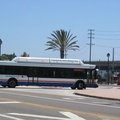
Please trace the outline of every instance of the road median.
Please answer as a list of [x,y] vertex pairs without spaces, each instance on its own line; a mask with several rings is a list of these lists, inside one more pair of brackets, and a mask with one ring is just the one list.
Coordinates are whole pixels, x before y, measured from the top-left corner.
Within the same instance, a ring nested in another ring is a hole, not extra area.
[[115,100],[120,100],[120,89],[86,89],[84,90],[76,90],[74,93],[74,94],[79,95],[90,97],[92,97],[104,99]]

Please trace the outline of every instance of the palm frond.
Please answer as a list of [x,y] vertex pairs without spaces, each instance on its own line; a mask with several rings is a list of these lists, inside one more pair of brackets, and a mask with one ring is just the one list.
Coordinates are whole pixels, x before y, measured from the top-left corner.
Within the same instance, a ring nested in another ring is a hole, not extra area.
[[51,37],[46,37],[51,40],[49,41],[44,45],[50,46],[45,50],[51,50],[52,48],[53,52],[55,50],[65,51],[72,50],[78,50],[79,46],[77,45],[77,41],[72,41],[78,36],[73,36],[73,34],[69,33],[72,31],[69,30],[68,32],[62,29],[58,30],[52,32],[54,33],[51,33]]

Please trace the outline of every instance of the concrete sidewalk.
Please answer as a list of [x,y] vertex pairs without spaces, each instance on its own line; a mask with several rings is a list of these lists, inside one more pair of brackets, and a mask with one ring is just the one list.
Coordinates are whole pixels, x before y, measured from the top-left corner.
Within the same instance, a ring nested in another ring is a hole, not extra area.
[[116,86],[118,85],[114,86],[110,88],[110,86],[106,87],[108,86],[105,86],[101,87],[101,86],[97,88],[87,88],[83,90],[76,90],[74,93],[74,94],[79,95],[85,96],[98,98],[103,99],[116,100],[120,100],[120,86]]

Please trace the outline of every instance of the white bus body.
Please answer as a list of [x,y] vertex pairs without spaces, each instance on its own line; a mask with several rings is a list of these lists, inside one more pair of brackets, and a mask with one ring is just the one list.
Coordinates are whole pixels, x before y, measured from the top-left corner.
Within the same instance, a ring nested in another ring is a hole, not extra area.
[[81,89],[92,86],[97,87],[96,69],[96,65],[94,65],[84,64],[81,60],[75,59],[63,59],[49,58],[45,58],[25,57],[17,57],[10,61],[0,61],[0,85],[2,85],[4,87],[8,86],[9,87],[13,88],[19,85],[29,85],[48,86],[55,86],[70,87],[73,89],[77,88],[80,89]]

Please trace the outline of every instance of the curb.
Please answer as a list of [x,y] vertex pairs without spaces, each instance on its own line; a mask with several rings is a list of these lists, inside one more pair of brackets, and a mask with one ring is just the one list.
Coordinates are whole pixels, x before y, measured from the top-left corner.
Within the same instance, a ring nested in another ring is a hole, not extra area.
[[114,98],[104,97],[92,95],[82,94],[78,93],[74,93],[75,95],[79,95],[87,97],[90,97],[102,99],[113,100],[115,100],[120,101],[120,99],[118,98]]

